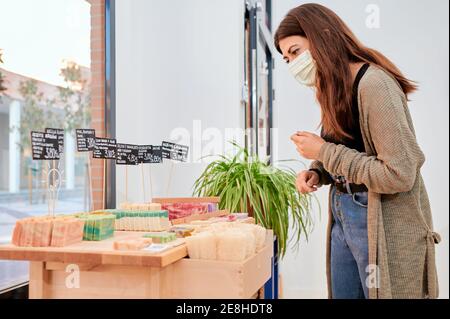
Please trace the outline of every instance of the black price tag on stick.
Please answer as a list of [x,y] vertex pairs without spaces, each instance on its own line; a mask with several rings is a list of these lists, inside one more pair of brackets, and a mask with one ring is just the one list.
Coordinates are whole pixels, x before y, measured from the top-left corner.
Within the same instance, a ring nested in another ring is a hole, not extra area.
[[63,129],[46,128],[45,131],[45,133],[53,134],[58,136],[58,140],[59,150],[60,155],[63,154],[64,150],[64,133],[65,133]]
[[138,148],[138,159],[139,163],[151,163],[152,146],[150,145],[139,145]]
[[59,160],[60,158],[58,135],[54,134],[39,132],[32,131],[31,136],[32,156],[33,160]]
[[165,159],[170,159],[176,161],[186,162],[188,158],[188,153],[189,147],[184,145],[167,142],[163,141],[162,144],[162,157]]
[[77,148],[78,152],[84,152],[93,151],[95,147],[95,130],[93,129],[76,129]]
[[117,144],[117,149],[116,164],[119,165],[136,165],[138,164],[138,160],[139,150],[137,145],[123,144]]
[[95,138],[95,147],[93,153],[93,158],[102,159],[116,159],[117,148],[116,139],[104,138]]
[[152,146],[151,159],[150,163],[162,163],[163,158],[162,153],[162,146],[156,145],[158,146],[154,145]]
[[163,141],[162,144],[162,157],[165,159],[170,159],[170,155],[173,150],[175,144],[170,142],[167,142]]
[[189,147],[184,145],[176,144],[175,144],[172,153],[171,151],[171,155],[170,159],[176,161],[187,162],[188,156]]
[[145,145],[141,145],[140,147],[139,145],[139,163],[162,163],[162,147],[160,146]]

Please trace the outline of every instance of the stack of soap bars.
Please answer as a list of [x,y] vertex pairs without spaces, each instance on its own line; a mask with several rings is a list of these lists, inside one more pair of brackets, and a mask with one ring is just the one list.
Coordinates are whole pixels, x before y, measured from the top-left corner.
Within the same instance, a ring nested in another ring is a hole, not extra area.
[[266,238],[266,229],[258,225],[235,222],[219,222],[212,223],[208,226],[204,225],[193,233],[192,236],[186,237],[186,241],[189,257],[195,259],[203,259],[227,261],[242,261],[259,251],[264,247]]
[[53,220],[53,226],[52,235],[51,246],[57,247],[61,247],[73,244],[82,241],[83,234],[84,228],[84,221],[70,216],[66,217],[58,218]]
[[13,232],[12,241],[13,244],[18,246],[39,247],[49,247],[47,246],[60,247],[70,245],[82,241],[83,235],[84,221],[83,221],[72,216],[66,216],[50,217],[47,216],[43,217],[35,217],[22,219],[17,221]]
[[217,210],[217,203],[166,203],[162,205],[162,209],[169,211],[169,220],[175,219],[182,218],[196,214],[202,214],[215,211]]
[[113,210],[106,210],[105,212],[112,214],[116,217],[115,224],[115,230],[126,231],[162,231],[167,230],[170,226],[169,218],[167,211],[160,210],[154,211],[135,211],[119,209],[115,209]]
[[172,232],[161,232],[159,233],[149,233],[144,235],[144,238],[151,238],[154,243],[167,243],[175,240],[176,238],[176,234]]
[[97,241],[106,239],[111,237],[114,235],[115,221],[116,215],[105,212],[96,212],[92,213],[80,214],[76,215],[76,217],[84,221],[84,225],[83,240],[92,241]]
[[161,204],[157,203],[122,203],[119,208],[123,210],[142,211],[159,211],[162,209]]

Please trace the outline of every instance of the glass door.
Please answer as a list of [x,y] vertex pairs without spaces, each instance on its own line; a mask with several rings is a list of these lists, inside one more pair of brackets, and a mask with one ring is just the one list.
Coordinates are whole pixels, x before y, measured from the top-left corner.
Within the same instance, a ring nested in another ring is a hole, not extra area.
[[[48,210],[45,186],[47,163],[33,161],[31,156],[30,131],[42,131],[46,128],[57,128],[64,129],[65,135],[64,156],[58,163],[62,178],[57,207],[57,213],[69,213],[87,210],[91,200],[87,175],[87,162],[85,154],[76,152],[74,128],[89,127],[93,116],[91,110],[91,4],[84,0],[67,0],[63,1],[47,0],[0,0],[0,211],[0,244],[10,243],[15,222],[19,219],[47,214]],[[0,293],[28,281],[28,262],[0,260]]]

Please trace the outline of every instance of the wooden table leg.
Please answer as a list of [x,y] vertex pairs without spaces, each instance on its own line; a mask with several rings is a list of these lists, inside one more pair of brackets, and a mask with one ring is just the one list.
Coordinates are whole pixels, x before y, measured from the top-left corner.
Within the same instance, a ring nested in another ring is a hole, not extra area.
[[48,283],[48,272],[45,268],[45,262],[36,262],[30,262],[29,279],[29,299],[42,299],[46,298],[45,293],[46,286]]
[[152,299],[161,299],[170,298],[172,295],[172,285],[171,280],[173,275],[172,270],[173,270],[172,265],[167,265],[169,266],[163,268],[159,268],[151,267],[147,268],[147,274],[148,274],[146,282],[145,295],[143,298]]
[[161,298],[161,290],[162,284],[161,279],[161,269],[159,268],[150,267],[147,269],[148,273],[148,277],[146,281],[145,297],[144,298],[152,299],[156,299]]

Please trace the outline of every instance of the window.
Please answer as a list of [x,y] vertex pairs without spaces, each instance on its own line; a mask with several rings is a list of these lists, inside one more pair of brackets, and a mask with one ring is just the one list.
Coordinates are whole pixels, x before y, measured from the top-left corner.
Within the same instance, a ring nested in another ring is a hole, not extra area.
[[[91,51],[92,35],[90,22],[99,21],[94,28],[102,27],[102,20],[91,18],[92,7],[103,1],[69,0],[0,0],[0,47],[2,58],[0,64],[0,244],[10,242],[12,231],[16,220],[21,218],[47,214],[46,170],[50,164],[44,161],[35,161],[31,160],[30,137],[30,130],[42,131],[46,128],[60,128],[65,130],[64,154],[57,164],[62,174],[62,180],[56,209],[56,213],[69,213],[88,210],[91,206],[93,192],[89,181],[87,153],[77,153],[74,135],[74,128],[89,128],[95,120],[104,118],[101,113],[92,111],[93,100],[91,75],[92,59],[103,52]],[[26,262],[0,261],[0,291],[7,288],[28,280],[28,267]]]

